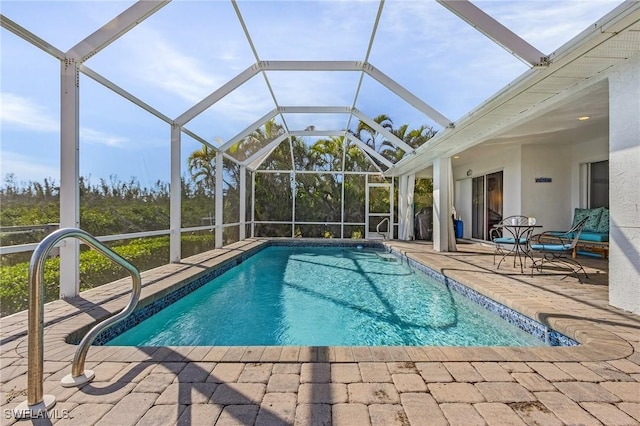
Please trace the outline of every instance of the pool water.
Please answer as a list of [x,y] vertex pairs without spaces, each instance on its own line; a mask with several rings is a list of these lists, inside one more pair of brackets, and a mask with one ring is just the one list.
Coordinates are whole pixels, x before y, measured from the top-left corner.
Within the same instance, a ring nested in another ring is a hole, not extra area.
[[264,345],[339,346],[387,346],[392,345],[431,346],[541,346],[545,343],[523,331],[421,272],[414,270],[394,256],[381,250],[331,247],[274,246],[266,248],[225,273],[110,341],[108,345],[163,346],[204,345],[209,346]]

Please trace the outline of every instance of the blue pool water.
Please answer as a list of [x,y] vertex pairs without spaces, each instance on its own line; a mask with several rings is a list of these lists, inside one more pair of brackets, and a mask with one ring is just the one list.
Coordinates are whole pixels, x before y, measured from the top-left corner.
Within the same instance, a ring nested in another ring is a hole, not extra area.
[[523,331],[421,272],[414,270],[392,255],[381,250],[329,247],[274,246],[265,249],[139,324],[109,341],[109,345],[161,346],[210,345],[232,346],[237,345],[365,346],[409,345],[420,346],[543,346],[544,342]]

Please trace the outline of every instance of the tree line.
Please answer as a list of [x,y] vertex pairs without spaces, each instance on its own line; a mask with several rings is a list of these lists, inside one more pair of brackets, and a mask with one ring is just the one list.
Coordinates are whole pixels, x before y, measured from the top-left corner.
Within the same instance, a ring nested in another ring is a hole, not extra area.
[[[321,222],[321,225],[297,225],[294,235],[304,237],[339,237],[340,227],[330,223],[339,221],[364,223],[365,175],[359,174],[327,173],[331,171],[375,172],[384,166],[374,158],[368,158],[355,146],[338,137],[323,138],[311,143],[304,138],[292,136],[273,149],[259,165],[258,171],[281,171],[272,173],[255,173],[255,221],[292,221],[292,205],[295,200],[295,221]],[[146,187],[135,177],[125,180],[113,175],[93,182],[90,176],[79,179],[81,229],[97,236],[170,229],[170,184],[159,180]],[[59,222],[60,206],[60,187],[54,179],[46,179],[42,182],[17,182],[15,175],[7,174],[0,188],[0,226],[0,245],[5,246],[39,242],[50,231],[42,228],[27,232],[11,232],[11,227],[41,225]],[[215,151],[204,144],[201,149],[192,152],[187,159],[187,174],[181,178],[182,228],[208,225],[214,214],[215,174]],[[2,256],[0,270],[0,297],[3,316],[26,308],[28,296],[27,275],[30,252]],[[169,236],[112,241],[107,244],[143,271],[168,262]],[[127,273],[94,251],[82,249],[80,290],[91,288],[122,277]],[[271,120],[229,149],[228,154],[241,163],[247,160],[284,132],[283,126]],[[226,158],[223,162],[223,223],[239,223],[240,165]],[[404,153],[366,124],[360,122],[351,133],[392,162],[397,161]],[[427,125],[411,130],[406,124],[395,128],[389,116],[381,115],[374,120],[412,147],[420,146],[436,133]],[[214,233],[209,230],[182,234],[182,256],[186,256],[214,248]],[[45,279],[46,302],[58,298],[58,258],[47,259]],[[256,227],[257,236],[291,236],[291,225],[261,224]],[[416,199],[422,198],[426,204],[431,194],[430,181],[423,180],[416,183]],[[227,244],[239,238],[239,227],[224,228],[223,242]],[[251,181],[254,176],[248,174],[246,191],[247,221],[251,220]],[[345,226],[345,237],[361,237],[364,233],[363,226]],[[294,172],[316,171],[321,173],[306,174]],[[370,179],[384,180],[379,176],[371,175]],[[375,202],[389,203],[388,197]],[[341,211],[344,187],[344,213]]]
[[[292,136],[273,149],[258,169],[265,171],[282,170],[282,173],[257,173],[255,177],[255,220],[260,221],[290,221],[293,217],[292,204],[294,200],[296,221],[321,222],[339,222],[342,217],[342,187],[344,178],[344,221],[364,223],[364,175],[316,174],[297,174],[294,183],[288,170],[326,172],[335,171],[374,172],[385,167],[373,157],[368,158],[355,145],[345,142],[343,137],[323,138],[309,144],[305,138]],[[165,229],[169,229],[170,187],[169,183],[158,180],[152,186],[143,186],[135,176],[125,181],[112,174],[108,179],[100,178],[95,184],[90,177],[81,177],[79,181],[81,228],[94,235],[108,235]],[[33,225],[59,222],[59,184],[54,180],[45,178],[43,182],[17,182],[14,175],[8,174],[0,188],[2,203],[0,211],[0,223],[3,227],[19,225]],[[204,144],[201,149],[192,152],[187,159],[187,176],[181,177],[182,209],[182,227],[192,227],[206,224],[205,218],[213,217],[215,186],[215,151]],[[248,159],[285,131],[282,125],[271,120],[230,148],[227,153],[241,163]],[[224,223],[239,223],[240,165],[225,158],[223,174],[223,195]],[[351,133],[392,162],[396,162],[405,153],[365,123],[360,121]],[[389,116],[382,114],[373,119],[381,126],[412,147],[418,147],[435,135],[435,131],[427,125],[412,130],[405,124],[395,128]],[[42,235],[2,233],[0,243],[5,246],[39,241]],[[264,225],[259,228],[259,234],[267,236],[290,236],[290,228]],[[224,241],[237,239],[237,229],[227,228]],[[320,231],[309,228],[309,232],[301,232],[302,236],[317,236]],[[246,197],[250,197],[250,179],[247,179]],[[251,220],[249,201],[245,220]],[[281,228],[289,230],[283,234]]]

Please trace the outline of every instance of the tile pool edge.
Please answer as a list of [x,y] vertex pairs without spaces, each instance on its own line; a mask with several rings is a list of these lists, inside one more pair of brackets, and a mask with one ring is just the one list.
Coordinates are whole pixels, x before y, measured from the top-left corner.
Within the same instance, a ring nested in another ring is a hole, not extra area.
[[580,345],[580,343],[560,332],[505,305],[494,300],[458,281],[441,273],[393,248],[386,246],[390,253],[402,260],[407,262],[410,266],[433,278],[441,284],[446,286],[457,293],[462,295],[493,314],[503,319],[512,325],[535,337],[544,342],[551,347],[567,347]]
[[[198,274],[193,275],[160,292],[154,294],[141,300],[140,305],[130,316],[99,334],[94,341],[94,345],[101,346],[185,296],[192,292],[268,247],[275,246],[294,246],[299,245],[321,247],[346,247],[383,248],[403,261],[407,261],[411,267],[433,278],[439,283],[465,297],[478,305],[545,343],[550,347],[569,347],[579,345],[577,341],[554,329],[490,298],[450,277],[444,275],[416,260],[385,244],[381,241],[352,240],[298,239],[283,238],[281,239],[269,239],[264,243],[237,254]],[[67,343],[78,344],[83,330],[78,331],[66,337]]]

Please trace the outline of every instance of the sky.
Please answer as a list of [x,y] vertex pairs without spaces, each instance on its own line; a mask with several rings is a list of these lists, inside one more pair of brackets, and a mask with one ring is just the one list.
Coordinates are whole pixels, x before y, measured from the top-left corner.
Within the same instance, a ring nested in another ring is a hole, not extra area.
[[[370,54],[368,48],[380,2],[374,1],[260,1],[238,0],[237,5],[254,47],[248,41],[232,3],[220,0],[174,0],[85,62],[88,67],[172,119],[177,117],[257,61],[277,60],[367,61],[446,117],[455,122],[527,70],[528,66],[433,0],[385,0]],[[45,177],[60,182],[60,61],[1,27],[0,38],[0,178],[12,175],[17,182],[42,181]],[[373,79],[358,72],[306,72],[270,71],[252,78],[184,126],[215,146],[224,143],[277,106],[354,106],[372,118],[380,114],[389,115],[396,127],[407,123],[412,129],[426,124],[438,130],[440,126]],[[144,185],[170,181],[170,126],[82,73],[80,77],[80,174],[95,184],[101,179],[137,179]],[[473,1],[476,5],[545,54],[552,53],[621,3],[615,0],[544,1],[540,0],[496,1]],[[1,14],[65,52],[132,5],[133,1],[58,1],[0,0]],[[340,130],[357,125],[345,114],[284,114],[284,123],[289,130],[302,130],[312,125],[319,130]],[[184,175],[189,154],[202,145],[183,133],[181,160]]]

